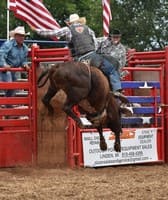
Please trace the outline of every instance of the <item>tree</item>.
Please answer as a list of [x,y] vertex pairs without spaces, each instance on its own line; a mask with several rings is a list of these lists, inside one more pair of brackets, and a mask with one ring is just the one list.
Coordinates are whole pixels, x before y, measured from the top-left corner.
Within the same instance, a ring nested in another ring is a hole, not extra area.
[[[0,3],[0,26],[1,28],[0,31],[1,29],[0,34],[0,38],[6,38],[7,36],[7,0],[1,0]],[[14,29],[15,27],[20,25],[24,25],[26,24],[22,21],[17,19],[12,12],[9,12],[9,16],[10,20],[9,27],[10,30]]]
[[143,0],[118,0],[112,1],[111,6],[113,9],[113,15],[112,28],[120,27],[123,36],[123,40],[126,45],[127,43],[129,47],[134,48],[141,51],[146,50],[150,50],[161,49],[168,44],[167,39],[166,33],[168,33],[168,14],[167,10],[168,8],[168,4],[166,0],[153,0],[149,1]]

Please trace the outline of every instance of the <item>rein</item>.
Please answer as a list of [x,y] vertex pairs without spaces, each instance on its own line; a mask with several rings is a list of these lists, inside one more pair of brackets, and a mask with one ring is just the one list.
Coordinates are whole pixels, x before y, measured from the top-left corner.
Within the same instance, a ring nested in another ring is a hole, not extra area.
[[91,89],[91,72],[90,67],[87,62],[83,62],[87,68],[89,76],[89,93]]
[[[88,114],[89,118],[90,121],[95,125],[99,125],[100,123],[100,122],[104,121],[103,119],[107,116],[107,112],[106,107],[107,109],[108,100],[107,100],[104,107],[103,108],[103,109],[97,112],[91,113]],[[80,61],[80,62],[84,63],[87,68],[89,76],[89,92],[91,89],[91,70],[89,65],[88,60],[84,60]]]

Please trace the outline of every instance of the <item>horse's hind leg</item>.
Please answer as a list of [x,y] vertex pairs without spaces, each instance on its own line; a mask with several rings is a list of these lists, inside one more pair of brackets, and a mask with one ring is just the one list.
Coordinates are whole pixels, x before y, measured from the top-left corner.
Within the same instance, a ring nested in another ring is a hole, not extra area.
[[121,152],[121,148],[120,139],[120,132],[116,133],[115,132],[115,137],[114,150],[117,152]]
[[50,99],[51,101],[52,97],[54,97],[57,92],[58,91],[50,86],[49,87],[46,94],[43,96],[42,101],[43,103],[47,108],[49,112],[49,114],[53,115],[54,114],[54,110],[51,104],[50,103]]
[[104,151],[107,150],[107,145],[105,139],[103,135],[103,130],[101,124],[98,128],[97,126],[98,133],[99,131],[100,141],[100,149]]
[[120,135],[122,132],[122,130],[120,120],[119,121],[113,120],[111,120],[107,127],[111,129],[111,130],[115,135],[114,150],[117,152],[121,152],[121,146],[120,139]]

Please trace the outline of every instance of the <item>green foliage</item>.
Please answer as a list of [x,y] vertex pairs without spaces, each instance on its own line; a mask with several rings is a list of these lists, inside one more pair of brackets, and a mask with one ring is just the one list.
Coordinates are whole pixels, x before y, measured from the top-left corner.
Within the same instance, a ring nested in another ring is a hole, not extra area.
[[115,11],[113,8],[113,16],[112,27],[119,27],[123,35],[123,42],[129,46],[129,47],[134,48],[134,47],[138,50],[152,50],[165,48],[163,47],[168,44],[166,33],[168,33],[168,4],[166,0],[153,0],[149,1],[143,0],[121,0],[119,1],[112,1],[111,6],[115,6]]
[[[111,7],[113,19],[110,25],[110,30],[115,29],[115,28],[120,29],[123,35],[122,38],[122,42],[126,45],[131,48],[135,48],[140,51],[147,50],[163,49],[168,43],[167,37],[168,33],[168,4],[167,0],[152,0],[148,1],[144,0],[111,0]],[[101,0],[59,0],[55,1],[51,0],[43,0],[44,5],[46,6],[53,16],[61,26],[61,27],[66,25],[64,20],[68,18],[71,13],[77,13],[81,16],[85,16],[87,19],[87,23],[95,32],[97,37],[102,36],[102,9]],[[1,0],[0,3],[0,38],[6,38],[7,24],[6,0]],[[26,27],[26,31],[30,31],[30,27],[22,21],[15,18],[12,12],[10,12],[10,30],[14,28],[19,25],[23,25]],[[31,31],[31,37],[35,39],[40,38],[35,33]]]

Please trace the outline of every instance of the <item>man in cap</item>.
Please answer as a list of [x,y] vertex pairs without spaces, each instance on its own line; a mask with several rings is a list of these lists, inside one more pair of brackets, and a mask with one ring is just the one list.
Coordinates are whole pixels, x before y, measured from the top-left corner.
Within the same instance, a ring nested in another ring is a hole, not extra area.
[[101,39],[98,43],[98,52],[105,55],[111,56],[115,58],[119,61],[119,68],[120,72],[121,70],[126,64],[126,50],[125,46],[121,43],[121,33],[118,29],[114,29],[111,34],[110,33],[108,38],[104,38],[101,42]]
[[[16,72],[9,71],[10,68],[13,67],[22,67],[26,69],[24,70],[28,70],[29,68],[27,61],[28,49],[28,48],[24,43],[24,39],[27,34],[23,26],[19,26],[10,32],[10,39],[3,43],[0,49],[1,54],[0,57],[0,67],[3,67],[5,70],[1,72],[1,77],[2,81],[7,82],[12,82],[17,80],[17,77]],[[5,93],[6,96],[9,97],[16,95],[14,90],[6,90]]]
[[90,60],[90,64],[93,66],[98,67],[108,78],[110,82],[111,87],[113,90],[114,94],[120,98],[120,100],[127,101],[127,100],[124,95],[123,95],[118,91],[122,89],[121,88],[120,75],[117,70],[115,66],[112,65],[109,61],[99,54],[96,53],[97,45],[97,39],[96,39],[94,31],[88,27],[85,23],[81,23],[80,17],[76,13],[69,16],[68,25],[67,27],[64,27],[58,30],[42,30],[36,29],[37,33],[43,36],[55,36],[60,37],[65,36],[67,41],[74,46],[73,47],[73,48],[75,56],[74,56],[76,60],[81,61],[86,60]]

